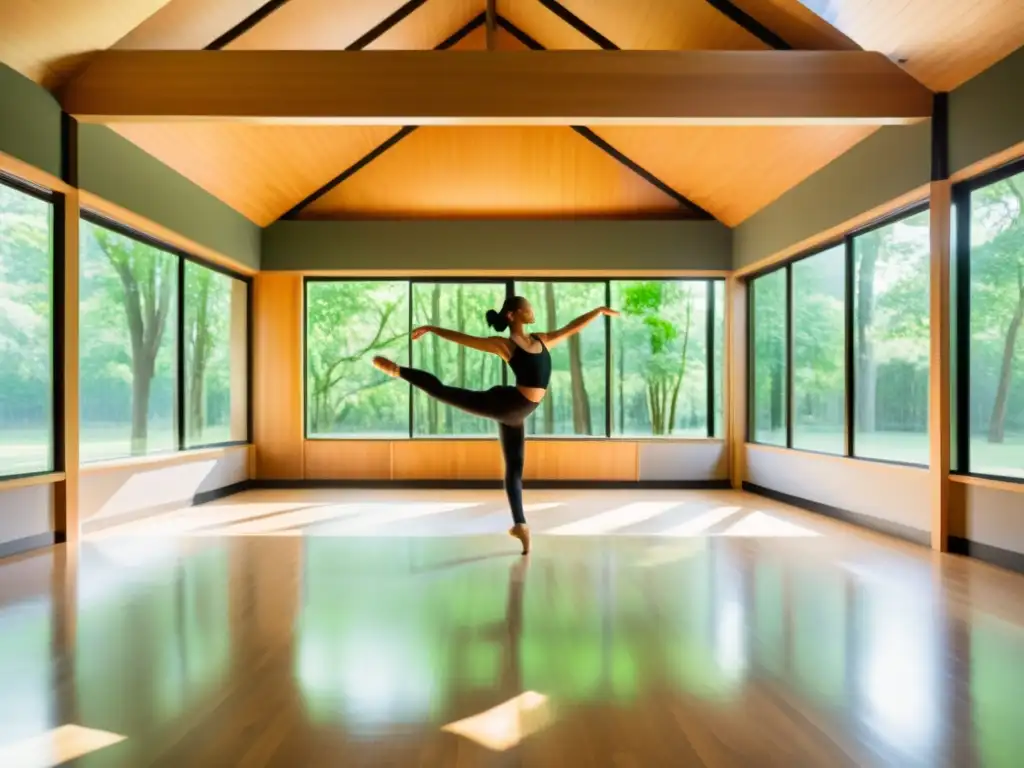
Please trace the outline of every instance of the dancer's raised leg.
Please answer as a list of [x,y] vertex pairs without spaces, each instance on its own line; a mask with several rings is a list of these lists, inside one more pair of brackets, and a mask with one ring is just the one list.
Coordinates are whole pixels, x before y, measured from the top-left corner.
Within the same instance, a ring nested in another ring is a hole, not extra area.
[[418,369],[401,366],[383,357],[374,357],[373,363],[378,369],[392,377],[401,378],[441,402],[476,416],[493,419],[501,418],[503,414],[500,403],[496,401],[491,391],[479,391],[446,385],[431,373]]
[[505,467],[504,485],[515,525],[508,532],[522,543],[524,556],[530,552],[530,535],[524,513],[522,497],[523,484],[522,480],[525,461],[525,428],[523,424],[515,425],[499,424],[499,438],[502,449]]

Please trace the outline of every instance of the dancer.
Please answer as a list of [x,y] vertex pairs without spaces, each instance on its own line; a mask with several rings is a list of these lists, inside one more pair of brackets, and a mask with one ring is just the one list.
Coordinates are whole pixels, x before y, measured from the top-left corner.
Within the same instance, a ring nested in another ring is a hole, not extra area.
[[509,533],[521,542],[524,556],[530,549],[530,535],[523,510],[522,483],[525,455],[525,420],[537,409],[546,393],[551,373],[550,350],[601,315],[615,316],[619,313],[606,307],[600,307],[577,318],[562,328],[552,332],[526,335],[524,328],[535,321],[532,307],[524,297],[515,296],[506,299],[500,311],[488,310],[486,316],[487,324],[499,333],[509,329],[509,336],[478,337],[438,327],[422,326],[412,331],[411,338],[416,341],[429,333],[467,347],[500,356],[515,375],[515,386],[496,386],[483,392],[445,385],[434,375],[421,370],[405,367],[379,356],[373,359],[373,365],[389,376],[401,378],[440,401],[474,415],[494,420],[499,424],[499,435],[505,466],[504,484],[514,523]]

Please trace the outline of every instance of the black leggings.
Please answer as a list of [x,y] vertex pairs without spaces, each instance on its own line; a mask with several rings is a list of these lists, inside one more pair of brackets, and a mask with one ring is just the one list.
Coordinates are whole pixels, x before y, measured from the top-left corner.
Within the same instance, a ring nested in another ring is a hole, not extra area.
[[434,375],[418,369],[399,367],[400,377],[441,402],[453,406],[473,415],[493,420],[499,424],[499,438],[503,453],[505,468],[504,484],[514,522],[518,524],[526,524],[522,499],[522,481],[525,457],[525,419],[540,405],[528,399],[514,386],[497,386],[485,391],[478,391],[445,385]]

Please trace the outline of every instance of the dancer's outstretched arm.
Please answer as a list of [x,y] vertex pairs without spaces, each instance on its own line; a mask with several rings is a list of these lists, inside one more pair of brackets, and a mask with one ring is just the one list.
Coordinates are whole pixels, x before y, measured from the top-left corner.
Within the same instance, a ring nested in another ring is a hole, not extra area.
[[578,317],[560,329],[546,333],[536,334],[549,349],[556,346],[563,341],[579,332],[588,324],[598,317],[603,316],[618,316],[620,312],[606,307],[600,307]]
[[488,337],[479,337],[435,326],[422,326],[412,330],[411,339],[417,340],[429,333],[433,333],[449,341],[474,349],[496,355],[507,361],[511,355],[510,343],[507,338],[498,336]]

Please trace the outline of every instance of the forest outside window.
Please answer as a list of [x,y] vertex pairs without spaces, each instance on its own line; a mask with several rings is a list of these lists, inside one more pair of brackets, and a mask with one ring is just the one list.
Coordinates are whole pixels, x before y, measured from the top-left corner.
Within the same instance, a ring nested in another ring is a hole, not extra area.
[[35,193],[0,182],[0,476],[7,477],[48,472],[55,468],[53,432],[53,356],[52,341],[54,298],[53,287],[53,204],[40,193]]
[[961,454],[967,452],[960,471],[1001,478],[1024,479],[1024,169],[1019,166],[992,182],[980,184],[970,192],[967,226],[958,229],[957,236],[964,239],[957,251],[968,257],[960,274],[968,277],[958,285],[959,311],[966,309],[962,325],[966,360],[961,357],[958,389],[962,389],[958,410]]
[[596,320],[552,351],[552,376],[547,397],[526,423],[529,436],[592,437],[660,437],[703,438],[723,434],[724,280],[545,280],[386,281],[306,279],[306,412],[307,438],[487,437],[497,433],[494,424],[446,406],[372,368],[370,361],[376,354],[429,371],[448,384],[479,390],[514,382],[502,359],[430,336],[409,344],[409,328],[431,324],[478,336],[496,335],[485,323],[486,310],[500,307],[507,294],[523,295],[531,302],[536,318],[534,333],[557,329],[590,310],[609,303],[622,312],[621,317]]
[[[152,454],[205,445],[241,442],[248,440],[248,282],[201,265],[176,252],[91,214],[80,223],[80,453],[83,463]],[[183,283],[186,291],[178,297]]]

